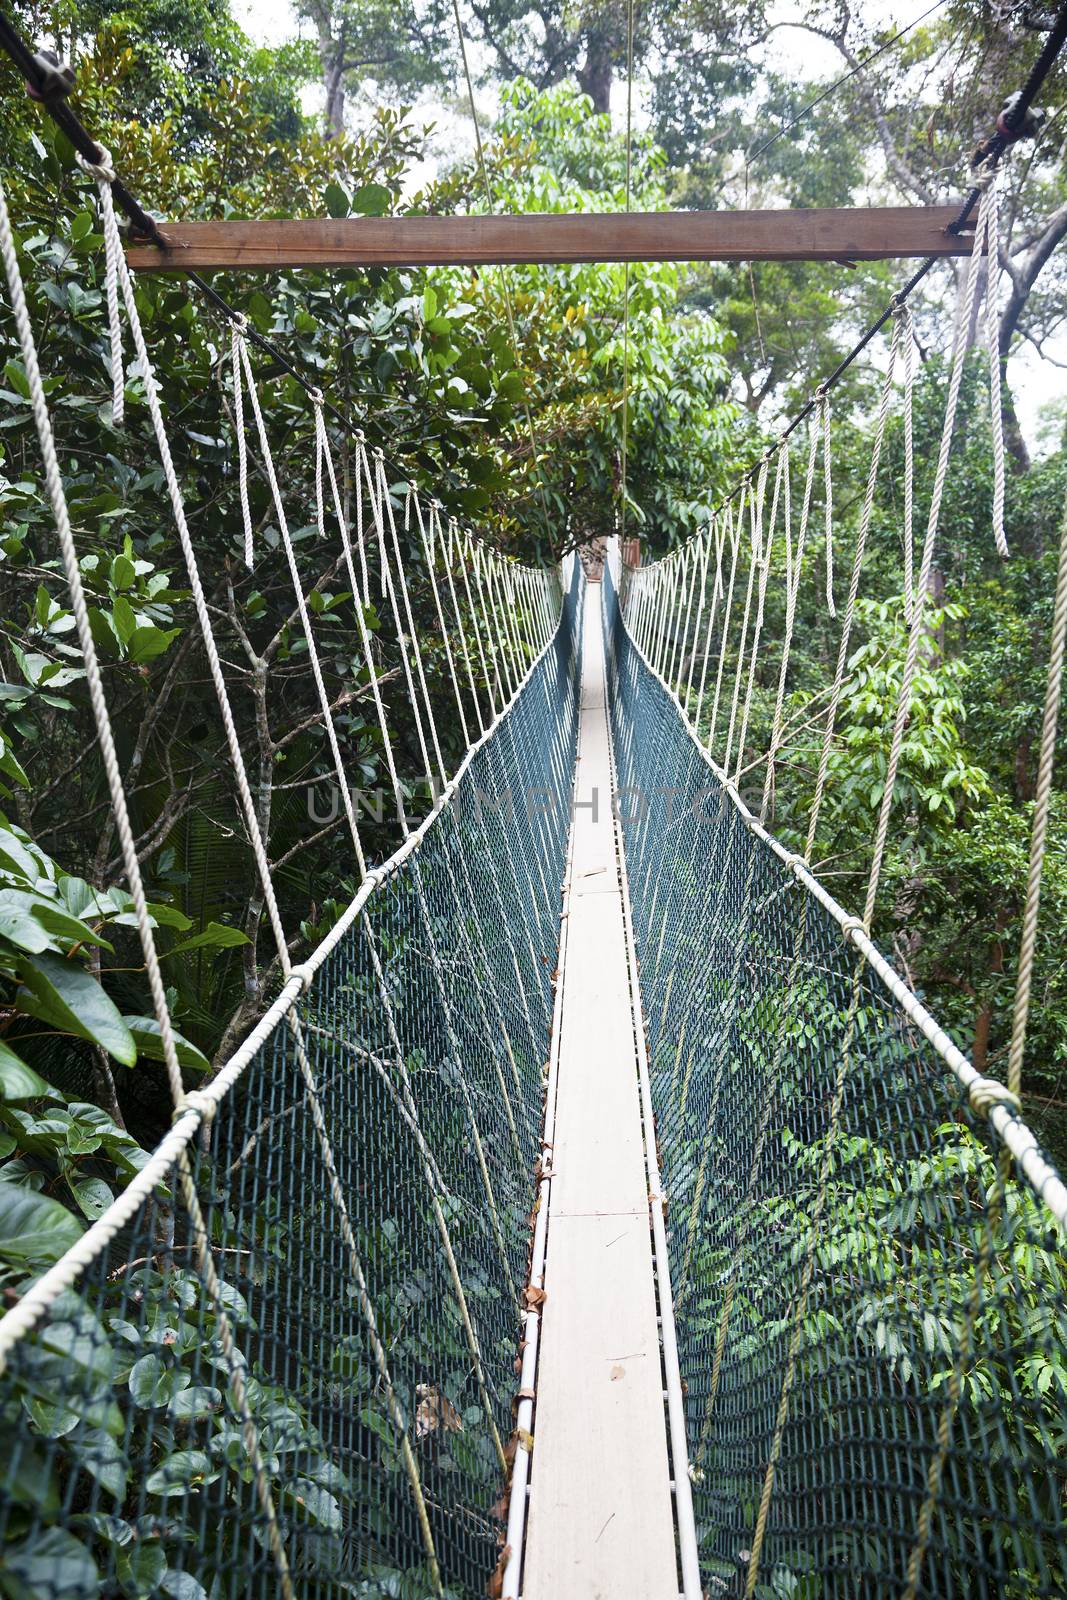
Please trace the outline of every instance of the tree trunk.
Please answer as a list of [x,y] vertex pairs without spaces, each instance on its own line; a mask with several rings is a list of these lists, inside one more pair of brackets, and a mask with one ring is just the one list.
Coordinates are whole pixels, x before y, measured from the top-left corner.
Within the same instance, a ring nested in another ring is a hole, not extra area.
[[1031,459],[1028,447],[1019,422],[1011,390],[1007,382],[1006,371],[1006,360],[1001,361],[1001,411],[1005,446],[1011,458],[1012,469],[1020,475],[1030,471]]
[[323,78],[326,95],[325,117],[330,136],[334,138],[340,137],[344,131],[345,89],[343,70],[336,63],[324,66]]
[[604,114],[610,110],[610,98],[613,76],[610,42],[606,34],[596,31],[587,35],[585,60],[577,75],[581,90],[592,98],[594,113]]

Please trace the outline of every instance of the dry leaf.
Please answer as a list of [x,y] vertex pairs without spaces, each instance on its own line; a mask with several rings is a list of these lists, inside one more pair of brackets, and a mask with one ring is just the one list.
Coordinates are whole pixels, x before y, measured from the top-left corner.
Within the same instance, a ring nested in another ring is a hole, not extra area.
[[508,1516],[510,1497],[510,1491],[505,1489],[490,1509],[490,1516],[495,1520],[506,1523]]
[[417,1440],[423,1438],[434,1432],[441,1424],[449,1432],[463,1431],[463,1426],[461,1417],[449,1400],[432,1385],[421,1384],[416,1387],[418,1402],[415,1418],[415,1431]]
[[532,1453],[534,1445],[534,1437],[532,1433],[520,1428],[516,1430],[515,1436],[519,1444],[528,1453]]
[[495,1569],[487,1585],[487,1594],[490,1600],[502,1600],[504,1572],[511,1554],[511,1549],[510,1545],[505,1545],[502,1550]]
[[611,1368],[610,1375],[610,1381],[617,1381],[625,1376],[625,1368],[621,1365],[615,1365]]
[[525,1288],[523,1295],[524,1304],[528,1310],[533,1310],[544,1304],[547,1298],[546,1291],[531,1284]]

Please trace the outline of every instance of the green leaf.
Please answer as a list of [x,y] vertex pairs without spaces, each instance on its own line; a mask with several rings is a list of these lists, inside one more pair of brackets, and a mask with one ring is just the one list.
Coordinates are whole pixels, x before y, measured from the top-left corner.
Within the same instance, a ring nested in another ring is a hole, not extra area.
[[198,1581],[191,1574],[168,1567],[162,1578],[160,1585],[162,1592],[173,1600],[209,1600],[207,1593]]
[[148,1409],[165,1403],[173,1396],[173,1385],[171,1371],[160,1357],[154,1354],[148,1354],[136,1362],[130,1372],[128,1382],[130,1393],[136,1405]]
[[200,1385],[187,1388],[174,1395],[168,1406],[168,1414],[171,1419],[185,1421],[206,1418],[221,1410],[223,1403],[222,1391],[214,1387]]
[[284,1488],[286,1496],[296,1502],[307,1519],[332,1532],[340,1532],[343,1525],[341,1512],[336,1500],[328,1492],[306,1479],[298,1479]]
[[19,1102],[53,1094],[52,1087],[29,1066],[4,1042],[0,1040],[0,1097],[6,1102]]
[[60,1528],[54,1527],[35,1533],[22,1544],[6,1549],[0,1562],[0,1585],[9,1600],[39,1600],[45,1595],[63,1596],[63,1600],[95,1600],[100,1591],[100,1574],[91,1554],[73,1535]]
[[72,915],[59,903],[31,891],[16,889],[0,889],[0,934],[23,950],[33,953],[55,948],[53,940],[57,938],[72,944],[94,943],[110,950],[112,946],[95,933],[88,925]]
[[58,1484],[52,1473],[52,1465],[48,1457],[28,1443],[22,1442],[13,1446],[10,1463],[3,1471],[3,1493],[18,1503],[37,1509],[47,1515],[56,1513],[59,1506]]
[[171,1456],[155,1471],[149,1475],[145,1486],[148,1493],[163,1497],[185,1494],[193,1489],[214,1482],[220,1475],[221,1470],[204,1451],[189,1450],[177,1452]]
[[82,967],[49,953],[24,957],[19,967],[25,987],[16,994],[16,1006],[61,1030],[99,1045],[124,1065],[133,1066],[136,1060],[136,1045],[117,1008],[98,982]]
[[371,216],[383,216],[389,209],[391,202],[391,192],[381,184],[371,183],[358,188],[351,199],[351,212]]
[[[159,1022],[155,1018],[140,1016],[125,1016],[123,1021],[133,1036],[139,1055],[155,1060],[165,1060]],[[210,1070],[211,1063],[199,1049],[180,1034],[172,1029],[179,1064],[193,1071],[202,1072]]]
[[130,661],[136,663],[142,663],[156,658],[162,655],[182,630],[177,629],[163,630],[150,623],[141,623],[136,626],[131,637],[127,642],[127,654]]
[[79,1462],[116,1501],[122,1501],[125,1496],[129,1475],[129,1464],[117,1441],[106,1432],[95,1431],[88,1433],[78,1433],[76,1447]]
[[125,1592],[139,1600],[145,1600],[157,1590],[167,1566],[166,1555],[158,1542],[138,1542],[120,1550],[116,1565],[117,1574]]
[[119,639],[123,646],[128,646],[137,628],[137,616],[131,604],[122,594],[116,596],[112,606],[112,614],[115,630]]
[[334,218],[343,218],[349,216],[349,199],[345,190],[337,182],[331,182],[326,187],[323,198],[329,215]]
[[63,1206],[49,1197],[4,1181],[0,1176],[0,1259],[22,1263],[54,1262],[82,1236],[82,1224]]
[[188,939],[180,942],[165,954],[172,956],[197,948],[229,948],[249,943],[248,936],[241,931],[229,926],[211,920],[205,929]]
[[95,1221],[112,1203],[114,1196],[108,1184],[100,1178],[87,1177],[76,1181],[68,1180],[76,1201],[84,1216],[91,1222]]

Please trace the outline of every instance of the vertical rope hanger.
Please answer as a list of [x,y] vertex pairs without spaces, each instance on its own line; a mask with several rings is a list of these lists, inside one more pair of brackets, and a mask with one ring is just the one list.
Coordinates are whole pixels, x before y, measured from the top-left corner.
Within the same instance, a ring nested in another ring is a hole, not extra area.
[[[53,511],[86,671],[87,681],[155,1011],[172,1099],[177,1113],[187,1104],[168,1005],[163,983],[105,697],[51,425],[4,192],[0,184],[0,246],[44,464],[46,483]],[[214,1263],[187,1150],[177,1160],[179,1186],[193,1232],[194,1259],[214,1308],[220,1344],[227,1363],[229,1385],[260,1508],[267,1526],[267,1540],[284,1600],[296,1600],[273,1496],[249,1403],[230,1319]],[[90,174],[97,178],[105,227],[106,269],[115,286],[107,298],[115,313],[110,327],[113,364],[117,358],[116,386],[122,375],[121,336],[118,321],[119,261],[108,235],[118,236],[109,187],[115,176],[108,152],[101,149],[101,160]],[[153,373],[145,371],[146,393],[152,394]]]
[[[144,390],[224,728],[243,813],[283,977],[288,980],[293,971],[256,806],[253,799],[193,543],[163,415],[159,387],[144,336],[130,271],[124,256],[112,199],[110,166],[97,171],[89,167],[97,183],[106,249],[112,252],[138,360],[144,375]],[[442,1582],[419,1473],[365,1277],[311,1064],[304,1045],[301,1023],[293,1008],[286,1015],[326,1176],[358,1299],[411,1491],[434,1593],[442,1592]],[[205,1283],[220,1307],[220,1291],[188,1158],[183,1154],[182,1189],[198,1243],[203,1246]],[[236,1367],[230,1381],[235,1400],[241,1402],[243,1431],[254,1434],[254,1424],[243,1396],[243,1375]],[[277,1552],[272,1548],[284,1597],[291,1600],[293,1592],[281,1540]],[[257,1489],[261,1502],[270,1489],[261,1487],[257,1476]],[[264,1516],[272,1516],[264,1503]]]
[[[620,537],[625,539],[627,531],[630,373],[630,264],[628,260],[624,265],[623,311],[623,360],[622,437],[620,497]],[[630,214],[632,199],[632,100],[633,76],[634,0],[627,0],[627,78],[626,101],[625,178],[625,213]]]

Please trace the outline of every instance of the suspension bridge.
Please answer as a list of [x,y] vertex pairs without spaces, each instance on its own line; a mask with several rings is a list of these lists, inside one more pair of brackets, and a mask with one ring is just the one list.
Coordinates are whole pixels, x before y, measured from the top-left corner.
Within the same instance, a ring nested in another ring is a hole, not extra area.
[[[413,485],[399,493],[382,454],[355,438],[352,504],[342,496],[328,398],[305,380],[318,538],[338,549],[352,588],[358,640],[404,837],[387,861],[368,862],[257,388],[253,330],[229,316],[229,367],[248,561],[256,555],[245,484],[252,454],[266,473],[361,885],[318,948],[293,965],[184,503],[130,265],[152,271],[175,237],[126,249],[114,209],[128,200],[104,150],[77,133],[99,200],[116,411],[128,349],[142,373],[168,511],[178,532],[281,976],[276,999],[207,1086],[188,1089],[163,982],[8,208],[0,190],[0,251],[174,1108],[173,1126],[110,1205],[51,1268],[22,1287],[0,1323],[5,1458],[0,1467],[0,1590],[17,1600],[102,1596],[465,1597],[666,1600],[680,1596],[1058,1596],[1066,1592],[1067,1190],[1024,1121],[1018,1086],[1067,615],[1067,557],[1060,564],[1015,1033],[1006,1084],[978,1073],[870,939],[982,261],[995,278],[998,190],[992,161],[943,253],[964,254],[951,367],[927,525],[913,555],[912,368],[907,293],[897,296],[860,524],[847,578],[834,570],[829,383],[683,547],[650,566],[627,567],[613,538],[600,572],[524,568],[459,526]],[[906,651],[863,915],[842,909],[812,869],[890,412],[904,410]],[[791,853],[768,830],[785,722],[798,591],[817,582],[838,637],[806,849]],[[385,681],[399,682],[435,804],[416,824],[399,778]],[[415,588],[430,614],[448,702],[430,688]],[[771,685],[771,734],[754,767],[751,739],[756,684]],[[439,732],[445,714],[463,729],[467,751],[450,771]],[[454,234],[423,245],[435,258],[480,247]],[[993,539],[1003,544],[1003,451],[998,452]],[[375,600],[388,624],[372,644],[362,608]],[[821,469],[825,537],[808,538]],[[994,437],[999,417],[995,344],[989,364]],[[313,249],[361,250],[366,242],[318,238]],[[766,624],[775,585],[785,626]]]

